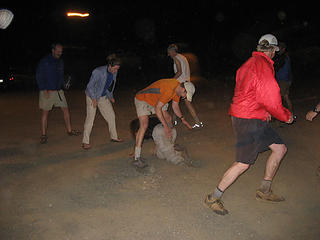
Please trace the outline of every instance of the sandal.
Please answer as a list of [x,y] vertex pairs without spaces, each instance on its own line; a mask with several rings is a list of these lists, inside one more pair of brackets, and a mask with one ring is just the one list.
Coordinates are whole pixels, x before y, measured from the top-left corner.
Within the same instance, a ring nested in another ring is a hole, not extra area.
[[110,141],[115,143],[119,143],[123,142],[123,140],[119,138],[117,139],[111,139]]
[[91,146],[90,144],[82,143],[82,147],[84,150],[88,150],[92,147]]
[[46,144],[47,142],[48,137],[45,135],[41,135],[40,140],[40,144]]
[[70,136],[78,136],[82,133],[80,131],[74,130],[70,130],[72,131],[66,133]]

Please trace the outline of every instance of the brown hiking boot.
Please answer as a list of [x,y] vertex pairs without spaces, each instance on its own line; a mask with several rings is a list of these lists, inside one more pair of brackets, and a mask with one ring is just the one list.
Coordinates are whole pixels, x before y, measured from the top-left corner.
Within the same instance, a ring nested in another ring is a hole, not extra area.
[[281,196],[279,196],[273,193],[271,189],[269,192],[265,193],[264,193],[260,190],[258,189],[256,192],[256,200],[267,202],[275,203],[285,201],[285,199]]
[[212,194],[210,194],[206,196],[205,201],[204,201],[207,206],[214,212],[219,215],[224,215],[228,214],[228,210],[225,209],[223,205],[223,202],[219,199],[217,199],[213,198]]

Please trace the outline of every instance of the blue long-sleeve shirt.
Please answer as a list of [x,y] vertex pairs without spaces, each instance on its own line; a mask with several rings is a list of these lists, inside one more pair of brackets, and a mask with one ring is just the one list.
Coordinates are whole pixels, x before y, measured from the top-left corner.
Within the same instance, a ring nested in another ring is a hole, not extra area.
[[40,60],[36,72],[36,79],[40,90],[59,90],[62,88],[64,80],[64,63],[62,59],[57,59],[52,56],[52,54],[49,54]]
[[[89,83],[87,85],[86,91],[85,91],[87,96],[88,96],[92,99],[98,99],[104,95],[104,93],[108,99],[114,98],[113,97],[113,93],[115,88],[116,82],[117,73],[113,74],[112,76],[113,80],[110,87],[106,90],[105,88],[107,81],[108,72],[107,71],[107,66],[101,66],[93,70]],[[105,93],[104,92],[105,89]]]
[[276,72],[276,79],[279,83],[279,81],[283,81],[291,83],[292,81],[292,74],[291,65],[291,61],[289,56],[286,56],[284,62],[283,66]]

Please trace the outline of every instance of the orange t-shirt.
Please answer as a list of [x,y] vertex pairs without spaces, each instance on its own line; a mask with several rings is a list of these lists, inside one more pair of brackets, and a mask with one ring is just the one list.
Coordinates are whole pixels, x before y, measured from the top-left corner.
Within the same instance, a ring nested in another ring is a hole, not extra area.
[[157,105],[158,101],[161,101],[164,105],[172,100],[176,102],[179,102],[180,98],[175,92],[176,88],[179,84],[179,82],[175,79],[162,79],[153,83],[144,89],[140,91],[135,95],[138,100],[147,102],[148,104],[155,107]]

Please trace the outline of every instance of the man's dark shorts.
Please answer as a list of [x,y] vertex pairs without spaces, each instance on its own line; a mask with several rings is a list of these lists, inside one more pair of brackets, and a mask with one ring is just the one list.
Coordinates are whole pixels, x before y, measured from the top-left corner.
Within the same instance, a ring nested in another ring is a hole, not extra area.
[[263,152],[269,149],[269,146],[273,144],[284,144],[283,140],[282,140],[278,134],[268,123],[261,120],[255,119],[244,119],[232,117],[232,123],[236,136],[236,162],[239,162],[252,165],[255,161],[259,153]]

